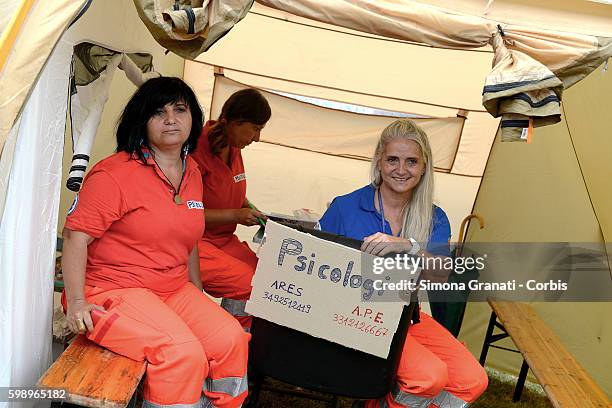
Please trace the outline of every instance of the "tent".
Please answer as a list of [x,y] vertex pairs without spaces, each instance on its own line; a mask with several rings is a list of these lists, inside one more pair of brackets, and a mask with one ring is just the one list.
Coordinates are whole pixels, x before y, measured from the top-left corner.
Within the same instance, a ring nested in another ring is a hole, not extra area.
[[[103,2],[61,1],[53,9],[38,2],[12,0],[0,19],[25,26],[39,22],[38,29],[15,34],[10,52],[4,47],[11,30],[3,30],[0,75],[0,106],[4,121],[13,111],[15,120],[1,128],[5,142],[0,160],[0,185],[4,202],[0,232],[1,303],[0,308],[0,386],[34,384],[50,362],[51,293],[55,238],[74,194],[64,188],[72,161],[71,129],[65,130],[71,59],[74,45],[87,41],[117,52],[151,54],[156,72],[183,77],[194,87],[208,117],[215,117],[226,94],[245,84],[263,89],[273,104],[273,118],[263,135],[264,142],[248,148],[244,154],[249,180],[249,198],[262,208],[285,213],[305,206],[321,213],[332,198],[367,183],[368,155],[379,130],[399,112],[435,122],[439,133],[436,200],[450,215],[455,240],[461,219],[473,210],[485,217],[486,229],[469,229],[469,240],[500,242],[594,242],[604,247],[612,232],[612,196],[604,183],[612,170],[609,158],[612,147],[606,135],[612,80],[603,66],[565,93],[560,124],[533,129],[532,143],[502,143],[499,122],[482,107],[482,89],[495,54],[486,42],[463,49],[446,44],[430,46],[401,39],[347,22],[340,2],[325,2],[331,9],[322,16],[308,14],[311,1],[293,2],[305,7],[290,10],[278,2],[262,1],[285,11],[255,4],[246,17],[206,52],[191,62],[168,52],[153,39],[130,1]],[[572,31],[583,36],[612,37],[612,6],[578,0],[558,5],[554,2],[495,1],[484,7],[476,1],[451,2],[434,0],[426,2],[407,2],[396,10],[368,9],[371,16],[404,16],[409,4],[430,9],[441,6],[450,17],[464,13],[494,22],[529,25],[564,32],[566,21],[572,21]],[[606,315],[611,303],[539,303],[536,308],[608,394],[612,396],[612,382],[607,365],[612,342],[612,328]],[[135,87],[122,73],[114,73],[89,162],[94,163],[114,150],[113,126],[119,111]],[[461,336],[476,355],[482,342],[489,311],[486,305],[470,303]],[[361,112],[378,112],[366,115],[313,105],[308,97],[361,106]],[[515,371],[521,365],[508,355],[492,352],[489,363],[505,371]],[[82,16],[67,29],[67,25],[81,12]],[[9,85],[18,91],[7,98]],[[7,67],[14,68],[8,80]]]

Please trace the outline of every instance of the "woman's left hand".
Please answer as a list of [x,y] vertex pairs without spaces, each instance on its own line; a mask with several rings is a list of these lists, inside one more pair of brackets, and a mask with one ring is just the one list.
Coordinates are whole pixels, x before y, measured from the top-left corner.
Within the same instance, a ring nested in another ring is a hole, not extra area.
[[379,232],[372,235],[365,237],[361,249],[362,251],[378,256],[384,256],[391,253],[409,252],[412,248],[412,243],[407,239],[393,236]]

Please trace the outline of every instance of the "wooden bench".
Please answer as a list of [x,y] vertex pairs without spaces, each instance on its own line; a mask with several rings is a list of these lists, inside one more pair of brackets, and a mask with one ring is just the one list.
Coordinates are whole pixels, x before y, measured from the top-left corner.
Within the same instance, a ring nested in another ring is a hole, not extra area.
[[[577,407],[584,408],[608,408],[612,406],[606,395],[584,369],[566,349],[558,337],[538,316],[533,308],[528,304],[487,299],[492,311],[480,359],[480,363],[484,366],[488,348],[493,347],[515,352],[520,352],[524,358],[514,395],[513,400],[518,402],[529,368],[536,377],[555,408]],[[512,339],[518,351],[491,344],[508,336]],[[501,330],[501,334],[493,334],[495,327]]]
[[146,362],[133,360],[116,354],[99,346],[80,335],[73,342],[44,374],[36,385],[40,387],[50,387],[67,389],[67,397],[66,402],[91,407],[120,408],[126,407],[132,397],[146,370]]

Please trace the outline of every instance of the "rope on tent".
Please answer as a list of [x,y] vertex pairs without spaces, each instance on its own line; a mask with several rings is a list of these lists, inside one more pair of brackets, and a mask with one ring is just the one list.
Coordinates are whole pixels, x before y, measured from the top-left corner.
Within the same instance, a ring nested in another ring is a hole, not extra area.
[[489,0],[483,11],[483,15],[489,14],[488,13],[489,11],[491,6],[494,1],[495,0]]

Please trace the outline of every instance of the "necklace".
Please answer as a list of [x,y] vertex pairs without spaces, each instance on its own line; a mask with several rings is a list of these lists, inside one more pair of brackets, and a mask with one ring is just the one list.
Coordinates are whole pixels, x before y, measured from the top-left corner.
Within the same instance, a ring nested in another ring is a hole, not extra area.
[[178,191],[174,186],[155,158],[154,156],[152,157],[158,168],[172,187],[173,191],[173,200],[176,205],[181,205],[183,202],[180,196],[180,189],[183,179],[185,171],[186,161],[186,153],[182,159],[182,168],[181,179],[179,183]]

